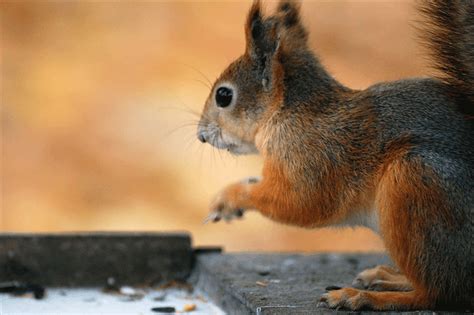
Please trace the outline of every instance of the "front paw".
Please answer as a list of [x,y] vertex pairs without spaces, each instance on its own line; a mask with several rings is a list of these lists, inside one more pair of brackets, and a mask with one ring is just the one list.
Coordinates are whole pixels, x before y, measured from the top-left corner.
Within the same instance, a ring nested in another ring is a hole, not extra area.
[[245,210],[240,206],[238,204],[238,200],[242,193],[242,189],[241,184],[236,184],[229,187],[220,193],[211,204],[210,208],[210,212],[204,221],[204,223],[213,222],[217,222],[221,220],[228,222],[234,219],[242,218]]

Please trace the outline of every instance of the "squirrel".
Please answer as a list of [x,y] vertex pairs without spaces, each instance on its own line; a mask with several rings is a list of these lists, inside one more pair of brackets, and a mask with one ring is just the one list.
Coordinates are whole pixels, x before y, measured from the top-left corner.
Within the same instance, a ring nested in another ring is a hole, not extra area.
[[407,79],[376,84],[364,90],[353,90],[336,81],[325,69],[308,46],[308,34],[300,15],[300,2],[285,0],[279,2],[275,13],[270,16],[263,14],[260,1],[255,0],[250,9],[245,26],[246,46],[243,55],[231,63],[214,83],[200,118],[197,134],[199,140],[235,154],[260,153],[264,159],[261,178],[250,178],[226,187],[211,204],[210,221],[229,220],[241,216],[246,210],[254,210],[277,222],[308,228],[348,225],[369,227],[381,236],[388,253],[396,267],[380,266],[360,272],[350,287],[327,291],[320,299],[320,306],[353,310],[370,309],[375,310],[464,309],[474,307],[474,10],[474,1],[456,1],[434,0],[421,3],[421,11],[427,18],[425,36],[440,74],[436,77]]

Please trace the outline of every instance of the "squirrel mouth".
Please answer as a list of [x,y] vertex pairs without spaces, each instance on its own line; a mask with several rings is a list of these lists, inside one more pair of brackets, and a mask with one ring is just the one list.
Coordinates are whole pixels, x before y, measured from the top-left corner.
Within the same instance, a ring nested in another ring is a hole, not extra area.
[[207,142],[212,145],[214,147],[221,150],[225,150],[230,153],[236,155],[247,154],[249,150],[245,149],[246,145],[240,145],[236,143],[230,142],[226,142],[221,135],[219,135],[215,137],[211,137],[210,141]]
[[227,143],[221,139],[218,139],[218,141],[212,142],[210,142],[210,144],[218,149],[223,150],[225,150],[233,154],[237,154],[239,147],[239,146],[233,143]]
[[238,146],[232,143],[230,144],[228,144],[226,148],[226,151],[232,154],[239,154],[239,149],[238,151],[239,147]]
[[198,132],[198,137],[202,143],[208,143],[214,147],[221,150],[225,150],[232,154],[237,155],[259,153],[254,144],[238,138],[234,136],[223,133],[222,129],[215,125],[207,125]]

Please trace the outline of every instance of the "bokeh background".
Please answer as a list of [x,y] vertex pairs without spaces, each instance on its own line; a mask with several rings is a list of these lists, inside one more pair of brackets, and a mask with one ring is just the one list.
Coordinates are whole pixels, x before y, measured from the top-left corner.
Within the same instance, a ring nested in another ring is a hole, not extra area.
[[[198,115],[209,91],[207,80],[213,81],[226,66],[244,51],[243,25],[250,2],[154,1],[141,2],[125,1],[4,1],[0,4],[1,24],[1,91],[2,191],[0,225],[2,231],[28,232],[102,230],[191,231],[196,245],[223,245],[227,250],[338,251],[383,250],[381,240],[367,229],[334,229],[306,230],[274,224],[257,214],[249,214],[241,221],[230,224],[202,225],[209,200],[222,187],[243,177],[260,174],[262,160],[257,156],[236,158],[195,141],[195,131]],[[429,68],[414,25],[419,18],[413,1],[306,1],[303,5],[304,20],[311,32],[310,42],[324,64],[336,78],[352,88],[364,88],[375,82],[429,74]],[[267,1],[266,6],[269,11],[276,5]]]

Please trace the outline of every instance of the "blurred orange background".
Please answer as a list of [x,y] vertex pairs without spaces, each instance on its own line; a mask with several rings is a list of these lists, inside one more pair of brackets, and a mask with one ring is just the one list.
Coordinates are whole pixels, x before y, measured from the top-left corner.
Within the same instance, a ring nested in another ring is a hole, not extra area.
[[[195,132],[198,115],[209,91],[206,80],[213,81],[226,66],[244,51],[243,25],[251,2],[119,2],[81,2],[2,1],[1,5],[1,66],[2,192],[0,226],[2,230],[19,232],[101,230],[191,231],[195,245],[223,245],[227,250],[302,251],[338,251],[383,250],[381,240],[367,229],[332,229],[306,230],[275,224],[257,214],[250,213],[241,221],[228,224],[202,225],[209,200],[222,187],[243,177],[259,174],[262,160],[257,156],[234,157],[197,142]],[[310,42],[324,64],[335,77],[352,88],[364,88],[376,82],[426,74],[430,71],[413,25],[419,17],[412,1],[345,1],[323,2],[307,1],[302,5],[304,20],[310,31]],[[276,4],[267,2],[269,12]]]

